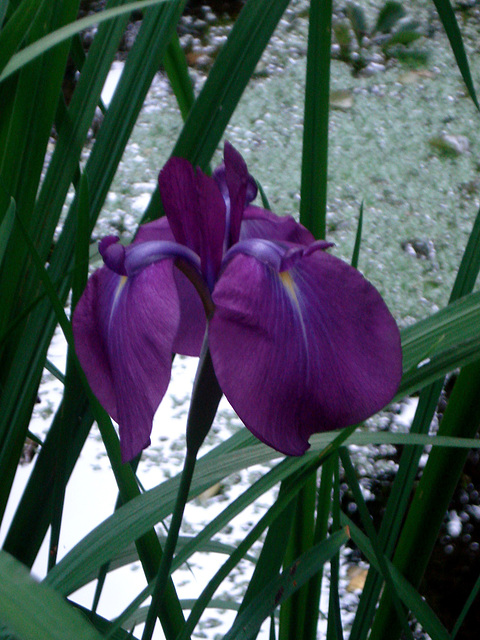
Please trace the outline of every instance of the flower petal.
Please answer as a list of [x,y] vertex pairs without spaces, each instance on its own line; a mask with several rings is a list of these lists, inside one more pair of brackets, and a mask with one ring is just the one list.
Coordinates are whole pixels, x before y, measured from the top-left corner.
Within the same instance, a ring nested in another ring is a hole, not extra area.
[[175,268],[173,272],[174,280],[177,288],[180,311],[180,317],[175,338],[173,342],[173,352],[178,354],[198,357],[200,354],[206,329],[206,316],[204,307],[200,297],[194,286],[191,282],[182,272]]
[[[200,297],[190,280],[179,270],[175,267],[173,274],[177,289],[180,306],[180,318],[176,336],[173,343],[173,351],[179,354],[199,357],[206,328],[206,320],[205,311]],[[167,218],[163,217],[140,226],[133,245],[139,242],[164,241],[175,241]]]
[[271,240],[285,241],[307,245],[314,242],[314,237],[304,226],[298,223],[290,216],[278,216],[270,211],[251,205],[244,210],[244,212],[240,235],[240,240],[244,240],[252,238],[263,238]]
[[172,349],[179,321],[179,307],[172,260],[164,260],[147,267],[134,277],[121,276],[104,267],[93,274],[74,312],[73,325],[76,352],[94,393],[107,411],[119,424],[122,455],[124,461],[129,461],[150,443],[150,436],[154,414],[167,389],[170,377]]
[[134,243],[152,241],[159,241],[163,240],[168,241],[174,241],[175,239],[168,220],[165,215],[162,217],[139,226],[135,238]]
[[206,175],[199,169],[195,170],[189,162],[182,158],[171,158],[159,174],[159,188],[164,208],[173,234],[177,242],[191,248],[200,258],[204,275],[209,286],[213,290],[213,285],[221,264],[225,231],[225,203],[221,193],[214,179]]
[[241,155],[230,143],[225,142],[224,151],[224,163],[215,169],[213,176],[220,190],[226,205],[226,235],[224,249],[226,250],[238,241],[242,219],[244,209],[255,199],[258,190],[255,180],[249,173],[246,164]]
[[379,293],[359,272],[340,260],[322,251],[306,251],[288,269],[281,271],[250,255],[236,254],[225,267],[213,294],[216,310],[209,327],[209,344],[216,374],[223,391],[244,423],[261,440],[287,455],[299,455],[305,452],[311,434],[347,426],[365,419],[386,405],[393,397],[401,379],[401,350],[398,328]]
[[230,206],[229,209],[229,237],[226,244],[227,248],[238,242],[243,213],[246,206],[250,202],[256,197],[257,189],[256,184],[252,176],[248,172],[247,166],[240,153],[229,143],[225,141],[224,152],[225,174],[225,181],[227,186]]

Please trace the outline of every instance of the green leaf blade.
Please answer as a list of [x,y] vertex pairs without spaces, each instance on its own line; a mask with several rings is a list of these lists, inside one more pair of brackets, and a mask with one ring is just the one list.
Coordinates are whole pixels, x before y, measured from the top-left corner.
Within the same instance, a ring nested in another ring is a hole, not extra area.
[[[32,579],[23,565],[4,552],[0,550],[0,619],[20,637],[24,640],[65,640],[65,638],[82,638],[82,640],[101,640],[102,636],[94,629],[82,615],[67,604],[61,596],[51,589],[42,584],[37,583]],[[28,615],[25,607],[28,602]]]
[[289,598],[314,575],[328,560],[332,558],[347,541],[349,537],[348,533],[345,529],[336,532],[325,540],[314,546],[304,553],[277,578],[271,581],[266,586],[258,597],[239,615],[230,631],[224,636],[224,640],[245,640],[254,637],[262,622],[274,611],[277,606]]
[[461,73],[470,96],[478,110],[480,110],[480,106],[478,102],[471,74],[470,69],[461,34],[452,6],[449,0],[433,0],[439,16],[447,35],[458,66]]

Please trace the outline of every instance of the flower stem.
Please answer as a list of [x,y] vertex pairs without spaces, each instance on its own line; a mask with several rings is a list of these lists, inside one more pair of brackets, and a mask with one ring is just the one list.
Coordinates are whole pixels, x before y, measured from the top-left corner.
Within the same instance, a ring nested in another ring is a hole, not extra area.
[[159,568],[143,634],[141,640],[151,640],[158,614],[161,608],[176,546],[185,507],[188,497],[196,461],[196,452],[193,454],[187,451],[176,501],[172,516],[172,519]]
[[142,640],[151,640],[157,618],[160,612],[164,598],[185,507],[188,499],[198,451],[206,436],[213,422],[222,394],[216,377],[208,348],[208,340],[206,334],[194,384],[186,429],[186,455],[178,492],[173,512],[172,519],[159,568],[142,638]]

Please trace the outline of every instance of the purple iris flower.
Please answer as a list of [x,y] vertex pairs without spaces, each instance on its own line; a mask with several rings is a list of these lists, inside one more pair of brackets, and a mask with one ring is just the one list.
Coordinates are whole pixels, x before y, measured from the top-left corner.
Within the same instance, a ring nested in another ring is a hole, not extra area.
[[131,246],[123,247],[114,236],[103,239],[99,246],[105,265],[93,274],[76,308],[73,323],[77,354],[95,395],[119,425],[123,460],[130,460],[149,444],[153,417],[170,381],[172,354],[198,355],[206,335],[214,369],[221,389],[245,425],[262,441],[286,455],[303,455],[311,434],[336,429],[360,422],[385,406],[394,397],[403,371],[399,329],[378,292],[357,270],[325,251],[331,244],[317,240],[291,217],[281,217],[251,204],[258,191],[241,155],[226,142],[223,164],[211,178],[182,158],[171,158],[159,175],[159,186],[166,217],[142,226]]

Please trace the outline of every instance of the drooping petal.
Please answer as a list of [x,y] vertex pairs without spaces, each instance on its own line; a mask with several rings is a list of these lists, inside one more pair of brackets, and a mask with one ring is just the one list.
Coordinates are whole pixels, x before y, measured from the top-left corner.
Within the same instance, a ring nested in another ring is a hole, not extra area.
[[173,274],[178,293],[180,316],[176,334],[173,343],[173,352],[178,354],[198,357],[200,354],[206,329],[206,317],[205,310],[200,297],[190,280],[180,271],[176,268],[174,268]]
[[401,351],[399,333],[395,322],[378,292],[359,272],[340,260],[321,250],[303,253],[287,270],[280,270],[250,255],[236,254],[226,265],[213,294],[216,310],[209,327],[209,343],[216,374],[223,391],[244,423],[259,439],[285,454],[299,455],[305,452],[311,434],[347,426],[365,419],[386,405],[393,397],[401,378]]
[[172,231],[176,241],[192,249],[201,259],[202,270],[208,284],[212,288],[222,260],[225,231],[225,203],[221,193],[214,179],[206,175],[199,169],[195,170],[189,162],[182,158],[171,158],[159,174],[159,188],[164,208]]
[[278,216],[270,211],[251,205],[244,210],[240,236],[240,240],[244,240],[252,238],[263,238],[271,240],[284,241],[306,245],[311,244],[315,240],[313,235],[302,225],[298,223],[290,216]]
[[[180,270],[175,267],[173,274],[177,289],[180,308],[180,318],[176,335],[173,344],[173,351],[178,354],[192,356],[199,356],[202,345],[206,327],[206,318],[204,309],[201,299],[194,286]],[[140,226],[133,244],[140,242],[163,241],[175,241],[167,218],[163,217]]]
[[108,347],[104,333],[104,327],[108,325],[108,317],[116,292],[122,281],[122,276],[116,274],[105,266],[95,272],[90,278],[84,291],[75,309],[72,320],[76,352],[91,387],[97,398],[109,414],[116,420],[118,416],[117,409],[114,380],[108,353]]
[[179,305],[171,260],[163,260],[147,267],[133,277],[121,276],[104,267],[96,271],[89,280],[86,288],[74,312],[73,325],[76,352],[94,393],[107,411],[119,424],[122,455],[124,461],[130,460],[149,444],[153,416],[166,391],[170,378],[172,347],[177,332],[179,320]]
[[[205,283],[201,270],[200,259],[191,249],[174,241],[166,240],[146,240],[142,242],[136,240],[126,249],[123,261],[120,265],[124,269],[120,273],[125,273],[129,276],[135,276],[150,265],[168,258],[173,259],[175,267],[172,276],[177,286],[180,310],[180,317],[173,345],[174,352],[186,355],[198,356],[202,346],[206,325],[206,313],[204,308],[213,308],[210,291]],[[117,246],[113,244],[108,246],[108,253]],[[107,265],[112,264],[114,260],[108,260]],[[149,234],[142,233],[142,237],[148,237]],[[183,274],[188,270],[188,278]]]

